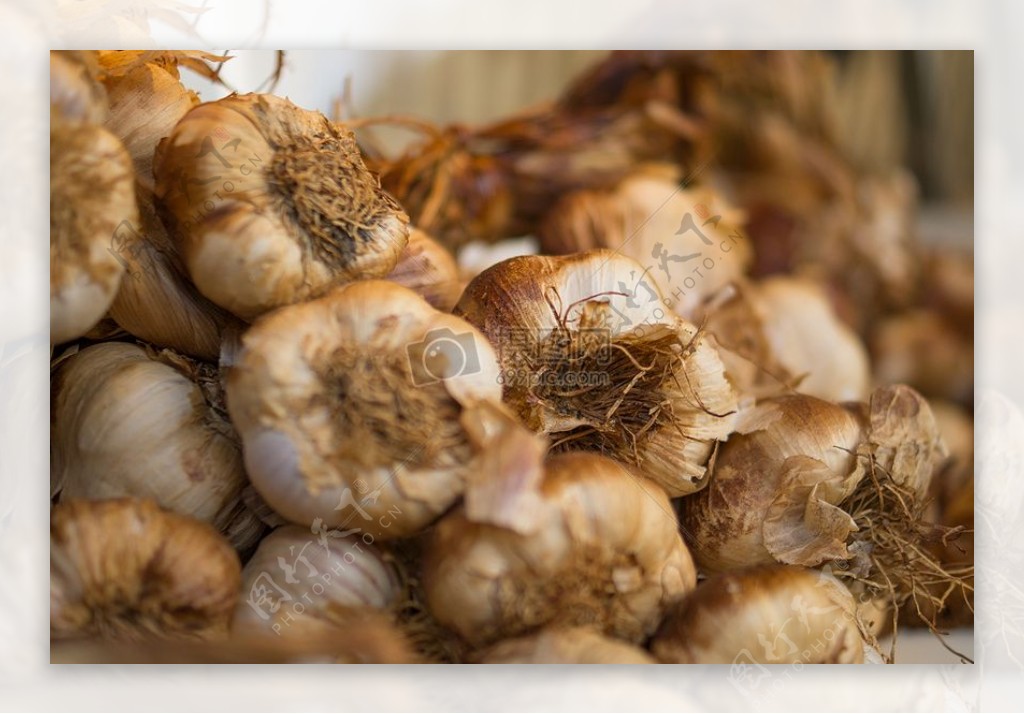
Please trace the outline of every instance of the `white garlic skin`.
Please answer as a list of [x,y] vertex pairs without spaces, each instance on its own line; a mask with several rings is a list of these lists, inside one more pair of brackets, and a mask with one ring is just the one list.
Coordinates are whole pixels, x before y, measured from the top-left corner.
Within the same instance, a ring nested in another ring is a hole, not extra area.
[[395,567],[373,543],[372,539],[327,527],[315,529],[284,525],[275,530],[262,541],[242,572],[243,585],[232,627],[235,634],[263,633],[290,636],[302,631],[310,631],[337,623],[353,612],[366,609],[385,611],[398,603],[402,590]]
[[137,345],[115,342],[89,346],[60,365],[53,388],[51,463],[54,481],[62,485],[62,498],[102,499],[129,496],[151,498],[163,507],[205,521],[222,530],[229,525],[246,479],[239,446],[228,425],[212,417],[200,387],[179,370],[155,358]]

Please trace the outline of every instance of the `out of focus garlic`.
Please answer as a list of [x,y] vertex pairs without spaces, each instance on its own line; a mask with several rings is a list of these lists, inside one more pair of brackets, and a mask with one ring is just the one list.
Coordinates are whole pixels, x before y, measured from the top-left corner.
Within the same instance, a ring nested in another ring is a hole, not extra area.
[[504,261],[481,273],[468,285],[454,312],[480,329],[497,349],[501,363],[504,399],[530,429],[552,437],[554,449],[578,449],[596,451],[636,465],[674,497],[692,492],[704,486],[705,466],[717,441],[727,438],[736,420],[739,399],[726,377],[720,356],[703,333],[667,308],[661,293],[638,262],[610,251],[600,250],[564,257],[523,256]]
[[116,235],[123,227],[137,222],[138,212],[135,199],[133,171],[129,155],[115,136],[98,126],[65,120],[58,112],[51,112],[50,143],[50,339],[53,345],[81,337],[102,319],[114,298],[125,270],[116,251]]
[[214,363],[220,355],[222,339],[227,331],[239,332],[245,327],[243,322],[201,295],[189,279],[183,262],[156,211],[152,195],[140,186],[138,192],[140,222],[135,225],[125,223],[120,226],[116,238],[116,249],[127,271],[110,309],[110,315],[117,324],[133,335],[153,344]]
[[108,110],[106,93],[97,78],[99,67],[96,51],[67,51],[51,50],[50,55],[50,102],[56,113],[68,121],[92,124],[101,124],[106,117]]
[[685,188],[678,167],[671,165],[650,165],[639,168],[612,189],[583,191],[567,195],[550,211],[540,230],[541,247],[548,253],[565,254],[605,247],[636,260],[647,270],[646,276],[656,283],[676,313],[691,320],[703,301],[743,275],[750,264],[752,255],[749,242],[738,228],[745,216],[707,188]]
[[514,639],[504,640],[482,652],[476,659],[482,664],[652,664],[656,661],[645,651],[634,645],[608,637],[588,627],[570,627],[566,628],[545,628],[537,633]]
[[691,664],[732,664],[740,674],[752,665],[777,664],[860,663],[864,657],[864,642],[857,621],[855,599],[843,584],[826,573],[788,566],[763,566],[736,572],[717,575],[702,583],[667,617],[652,642],[652,652],[663,662]]
[[399,258],[398,263],[388,275],[387,279],[409,288],[421,296],[432,306],[439,310],[447,312],[453,308],[462,292],[459,270],[455,259],[447,249],[421,230],[413,228],[410,232],[408,241]]
[[327,527],[318,523],[314,529],[289,526],[280,527],[264,538],[243,571],[242,597],[235,612],[232,628],[233,634],[271,633],[282,636],[299,636],[359,620],[366,611],[384,611],[398,604],[401,593],[400,584],[394,567],[372,543],[373,539]]
[[[708,329],[729,355],[722,355],[731,375],[749,375],[737,380],[747,393],[777,392],[789,385],[801,393],[834,402],[864,400],[869,393],[871,376],[867,352],[857,335],[838,319],[823,291],[812,282],[790,277],[773,277],[756,283],[740,286],[734,298],[709,312]],[[732,366],[729,359],[733,354],[748,364]]]
[[[637,643],[653,632],[665,611],[695,586],[696,573],[665,492],[657,484],[604,457],[580,452],[557,455],[542,463],[542,449],[532,449],[525,442],[503,455],[492,453],[477,482],[470,484],[465,506],[445,517],[434,529],[424,563],[424,582],[428,605],[436,618],[476,647],[523,634],[539,626],[591,625],[605,633]],[[478,489],[489,495],[476,499]]]
[[355,279],[384,277],[394,268],[407,241],[408,217],[394,200],[380,188],[378,178],[366,169],[351,131],[318,113],[301,109],[286,100],[270,95],[235,95],[191,109],[158,148],[155,165],[156,195],[167,206],[171,232],[179,244],[192,280],[205,296],[244,319],[251,319],[271,309],[320,296],[332,288]]
[[898,385],[873,391],[869,404],[837,405],[799,394],[762,401],[748,416],[749,421],[719,451],[708,488],[682,502],[681,524],[697,561],[704,571],[717,572],[751,565],[780,563],[810,566],[834,563],[837,576],[853,578],[869,598],[884,596],[893,608],[910,598],[925,597],[924,583],[954,581],[927,552],[929,542],[941,536],[941,530],[925,519],[927,492],[933,475],[947,454],[927,402],[910,388]]
[[496,355],[481,334],[462,319],[437,311],[412,291],[388,281],[360,281],[341,287],[319,299],[281,309],[257,321],[244,335],[242,350],[228,375],[227,398],[230,414],[242,437],[246,466],[254,487],[271,507],[295,523],[309,525],[317,521],[344,529],[355,528],[379,538],[398,538],[414,533],[448,509],[463,492],[465,479],[483,445],[473,444],[462,422],[480,401],[501,401]]
[[246,480],[238,438],[225,415],[216,368],[167,352],[156,352],[130,343],[108,342],[88,347],[58,365],[53,376],[51,466],[54,481],[62,485],[62,498],[106,499],[127,496],[150,498],[170,510],[207,522],[222,532],[232,532],[234,545],[242,549],[256,542],[264,528],[242,502],[241,492]]
[[106,638],[135,639],[150,637],[221,637],[226,635],[240,587],[240,563],[231,546],[209,526],[191,518],[162,510],[150,500],[124,499],[100,501],[67,501],[56,506],[51,513],[50,576],[50,629],[53,639],[98,636]]

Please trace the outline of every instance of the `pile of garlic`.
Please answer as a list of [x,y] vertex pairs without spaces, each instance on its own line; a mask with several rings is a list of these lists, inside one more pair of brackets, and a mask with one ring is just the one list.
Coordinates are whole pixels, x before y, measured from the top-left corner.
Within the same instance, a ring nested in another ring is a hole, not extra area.
[[[750,192],[685,185],[683,167],[708,153],[707,73],[724,70],[701,55],[602,65],[547,110],[467,135],[442,133],[394,161],[365,149],[348,126],[269,94],[236,94],[206,104],[181,84],[180,68],[215,78],[224,58],[204,52],[52,52],[51,57],[51,290],[52,396],[51,630],[55,660],[576,663],[856,663],[883,657],[877,642],[899,613],[932,627],[970,614],[973,565],[949,550],[970,521],[961,493],[973,484],[964,420],[945,388],[941,365],[905,363],[899,335],[922,326],[893,322],[879,338],[883,355],[873,360],[857,327],[815,271],[752,277],[760,246],[744,232],[750,211],[732,204]],[[476,274],[461,271],[451,250],[472,237],[491,240],[525,227],[547,253],[505,259]],[[965,309],[959,264],[936,261],[926,310]],[[677,88],[644,104],[616,95],[624,74],[633,87]],[[919,369],[939,386],[940,395],[893,383]],[[942,526],[946,503],[959,507],[953,527]],[[508,144],[498,159],[484,151],[488,141]]]

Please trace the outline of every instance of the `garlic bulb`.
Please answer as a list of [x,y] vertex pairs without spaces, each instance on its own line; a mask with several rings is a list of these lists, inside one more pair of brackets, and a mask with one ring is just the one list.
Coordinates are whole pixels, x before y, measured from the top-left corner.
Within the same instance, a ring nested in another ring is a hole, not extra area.
[[62,118],[59,113],[51,112],[50,147],[50,344],[58,344],[80,337],[100,321],[113,301],[124,271],[116,249],[117,234],[126,226],[138,222],[130,157],[115,136],[98,126],[74,123]]
[[667,617],[652,642],[652,652],[663,662],[691,664],[732,664],[734,674],[741,675],[753,665],[778,664],[861,663],[864,657],[864,642],[857,622],[854,598],[842,583],[825,573],[788,566],[763,566],[742,571],[717,575],[702,583]]
[[156,196],[168,207],[169,227],[179,244],[192,281],[206,297],[244,319],[251,319],[271,309],[320,296],[333,287],[355,279],[383,277],[394,268],[407,239],[408,217],[366,168],[350,131],[315,112],[304,111],[286,100],[269,95],[235,95],[191,109],[158,148],[155,164]]
[[102,501],[67,501],[56,506],[51,513],[50,580],[50,628],[52,638],[94,636],[135,639],[151,636],[166,637],[212,637],[225,635],[240,587],[240,563],[230,545],[205,523],[162,510],[150,500],[125,499]]
[[708,488],[682,502],[681,524],[697,561],[704,571],[716,572],[756,564],[780,563],[813,566],[835,561],[837,576],[852,578],[865,587],[868,598],[884,595],[893,607],[911,597],[926,597],[924,583],[953,580],[926,551],[929,542],[942,534],[925,519],[926,495],[933,474],[947,454],[927,402],[910,388],[898,385],[875,390],[868,404],[836,405],[800,394],[766,400],[748,415],[748,422],[719,451]]
[[447,312],[452,310],[463,290],[458,267],[454,257],[444,247],[422,231],[414,228],[410,232],[408,241],[399,258],[398,263],[387,277],[387,279],[409,288],[421,296],[436,309]]
[[188,278],[183,262],[157,214],[152,195],[139,185],[138,198],[140,221],[137,225],[124,225],[118,235],[118,252],[127,271],[110,309],[110,315],[120,326],[133,335],[156,345],[173,349],[184,354],[211,362],[218,361],[223,336],[227,332],[239,332],[245,327],[243,322],[202,296]]
[[120,138],[132,156],[138,181],[151,193],[155,187],[153,168],[154,155],[159,141],[169,135],[176,123],[200,100],[195,92],[186,89],[179,80],[178,66],[180,59],[173,53],[157,53],[142,51],[105,51],[99,53],[102,81],[109,99],[110,115],[106,123],[107,128]]
[[634,645],[607,637],[587,627],[545,628],[537,633],[520,638],[505,640],[489,648],[476,659],[482,664],[654,664],[655,660],[645,651]]
[[505,400],[529,428],[552,437],[555,448],[594,450],[641,467],[645,475],[663,486],[672,497],[693,492],[704,485],[705,466],[717,441],[726,438],[735,424],[738,401],[718,354],[703,333],[668,310],[656,285],[647,280],[643,265],[607,250],[564,257],[525,256],[504,261],[478,275],[467,287],[455,311],[481,330],[497,348],[501,363]]
[[788,277],[774,277],[741,288],[738,296],[719,309],[710,312],[708,328],[715,336],[720,345],[750,362],[753,384],[744,385],[754,392],[759,382],[769,389],[782,387],[783,380],[789,380],[799,392],[825,400],[837,402],[863,400],[869,394],[871,377],[867,351],[855,333],[838,319],[822,289],[810,281]]
[[673,165],[647,165],[637,169],[612,189],[583,191],[567,195],[551,210],[540,228],[541,247],[545,252],[559,254],[605,248],[635,259],[647,269],[646,276],[656,283],[674,312],[691,320],[702,302],[742,276],[750,264],[752,255],[749,242],[739,228],[744,219],[743,213],[732,207],[708,188],[686,187],[679,169]]
[[462,493],[465,479],[480,451],[461,422],[479,401],[500,401],[497,360],[488,342],[464,320],[435,310],[410,290],[387,281],[357,281],[312,301],[283,308],[257,321],[244,335],[242,350],[228,375],[227,400],[230,414],[242,438],[247,469],[254,487],[272,508],[295,523],[310,525],[319,519],[327,525],[359,530],[380,538],[398,538],[414,533],[449,508]]
[[209,523],[219,530],[239,530],[238,519],[253,524],[237,533],[244,539],[235,543],[240,549],[252,543],[263,531],[241,500],[241,492],[246,480],[238,439],[222,408],[217,369],[167,352],[157,352],[132,344],[112,342],[89,346],[58,365],[53,378],[51,467],[55,481],[62,484],[62,498],[104,499],[125,496],[151,498],[165,508]]
[[101,124],[107,116],[108,107],[106,93],[97,78],[99,70],[97,53],[93,51],[58,51],[50,50],[50,101],[57,114],[69,121],[91,124]]
[[445,517],[434,529],[424,563],[424,582],[428,605],[437,619],[476,646],[525,633],[538,626],[593,625],[605,633],[638,643],[654,630],[666,609],[695,586],[696,574],[666,494],[658,485],[629,471],[628,467],[598,455],[579,452],[557,455],[540,465],[540,451],[518,448],[507,453],[505,467],[481,475],[479,488],[499,492],[484,509],[467,496],[467,506]]
[[365,610],[386,610],[397,604],[401,591],[395,568],[372,543],[372,538],[349,534],[317,524],[315,529],[286,526],[276,529],[263,540],[243,570],[242,597],[235,612],[232,628],[234,634],[272,633],[283,636],[297,636],[361,619]]

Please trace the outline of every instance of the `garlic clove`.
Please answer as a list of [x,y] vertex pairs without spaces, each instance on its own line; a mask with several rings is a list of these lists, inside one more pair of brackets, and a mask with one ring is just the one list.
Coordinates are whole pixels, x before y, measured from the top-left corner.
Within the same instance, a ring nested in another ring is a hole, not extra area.
[[314,529],[284,525],[264,538],[243,571],[242,597],[235,612],[232,628],[233,633],[251,635],[258,633],[292,636],[324,627],[358,621],[365,611],[387,611],[398,604],[401,591],[396,571],[383,553],[371,543],[373,539],[318,524]]
[[549,628],[532,635],[500,642],[480,654],[477,659],[481,664],[654,664],[655,660],[645,651],[634,645],[604,636],[598,632],[586,627]]
[[235,95],[191,109],[158,148],[155,163],[156,195],[166,205],[172,233],[177,239],[193,282],[206,297],[246,320],[274,308],[317,297],[334,287],[354,279],[383,277],[393,269],[408,238],[407,216],[366,168],[350,131],[315,112],[305,111],[279,97],[252,94]]
[[454,312],[478,327],[499,350],[505,401],[527,426],[550,437],[556,450],[573,449],[594,450],[642,467],[645,475],[662,485],[673,498],[703,488],[706,464],[717,441],[726,438],[733,428],[740,403],[715,349],[702,332],[667,309],[656,286],[646,280],[644,268],[634,260],[608,251],[594,251],[566,257],[525,256],[506,260],[481,273],[467,287]]
[[116,137],[100,127],[67,121],[51,112],[50,149],[50,328],[52,344],[59,344],[84,335],[103,318],[114,298],[125,270],[117,252],[117,235],[124,227],[137,221],[138,211],[135,200],[132,168],[129,156]]
[[98,635],[105,638],[136,639],[155,637],[223,638],[236,603],[240,582],[240,563],[231,546],[207,525],[188,517],[164,511],[150,500],[124,499],[97,501],[67,501],[56,506],[51,514],[50,635],[56,639]]
[[96,51],[70,51],[50,50],[50,97],[51,107],[65,120],[90,124],[101,124],[108,115],[108,98],[103,86],[98,80],[99,68],[98,57]]
[[241,506],[241,492],[246,480],[238,437],[224,415],[216,369],[166,352],[158,353],[133,344],[113,342],[89,346],[58,365],[53,377],[51,466],[54,482],[62,484],[62,498],[106,499],[127,496],[153,499],[163,507],[205,521],[223,532],[234,532],[233,543],[241,549],[257,541],[262,532],[255,517]]
[[[597,455],[579,452],[554,456],[545,463],[543,483],[533,487],[542,500],[543,521],[522,533],[486,520],[472,521],[464,508],[447,515],[434,529],[424,563],[424,582],[427,602],[436,619],[476,646],[519,635],[541,625],[593,625],[605,633],[637,643],[654,630],[665,609],[694,587],[696,576],[692,560],[678,533],[677,522],[664,491],[653,482],[629,472],[624,465]],[[518,471],[492,474],[492,479],[518,478]],[[521,500],[524,510],[537,507]]]
[[652,642],[652,651],[662,662],[696,664],[731,664],[736,669],[769,664],[862,663],[865,649],[858,623],[854,598],[842,583],[827,574],[795,567],[767,566],[714,576],[701,584],[667,617]]
[[358,281],[312,301],[283,308],[257,321],[243,337],[243,348],[228,376],[227,395],[230,414],[242,437],[247,468],[254,487],[272,508],[293,522],[308,525],[318,518],[335,527],[358,528],[376,538],[397,538],[416,532],[450,507],[459,496],[481,448],[473,444],[459,420],[464,411],[483,401],[500,401],[497,360],[486,338],[461,319],[435,310],[412,291],[387,281]]
[[403,250],[395,267],[388,275],[387,279],[409,288],[421,296],[436,309],[447,312],[451,311],[461,295],[462,289],[458,266],[455,259],[449,251],[423,231],[414,228],[410,231],[408,243]]

